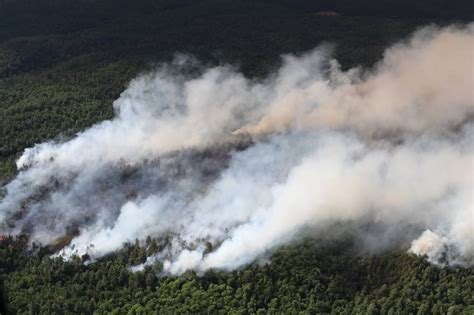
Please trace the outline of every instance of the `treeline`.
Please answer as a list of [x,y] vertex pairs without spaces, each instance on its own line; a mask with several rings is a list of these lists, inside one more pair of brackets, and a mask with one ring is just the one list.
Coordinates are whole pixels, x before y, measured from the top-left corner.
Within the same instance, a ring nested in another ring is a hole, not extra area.
[[290,7],[306,10],[315,10],[319,11],[326,10],[332,10],[344,15],[375,16],[402,17],[458,18],[471,19],[474,17],[474,3],[469,0],[368,0],[321,0],[317,1],[303,0],[266,0],[267,2],[276,3],[281,3]]
[[[316,1],[308,0],[179,0],[138,0],[134,1],[126,0],[75,0],[0,0],[0,9],[17,16],[31,16],[35,14],[40,14],[46,11],[58,16],[62,13],[69,14],[72,18],[68,25],[77,27],[89,25],[96,23],[102,19],[110,19],[125,18],[130,15],[153,14],[169,11],[192,8],[202,14],[213,14],[231,9],[240,13],[253,10],[279,11],[283,9],[302,11],[315,11],[332,10],[344,15],[404,17],[455,18],[472,19],[474,15],[473,11],[474,5],[471,0],[416,0],[320,0]],[[80,19],[76,19],[79,15]]]
[[137,272],[131,272],[130,267],[145,261],[147,255],[154,252],[154,240],[149,238],[146,244],[126,244],[122,250],[95,263],[84,266],[79,257],[66,262],[60,258],[50,258],[48,249],[38,247],[28,250],[26,238],[13,239],[9,238],[0,243],[0,269],[4,286],[4,302],[11,314],[159,314],[219,313],[232,314],[294,314],[298,313],[311,314],[472,314],[474,310],[474,269],[452,268],[439,268],[428,263],[425,259],[408,254],[404,251],[397,251],[375,256],[353,256],[350,242],[342,241],[325,246],[313,239],[307,239],[294,245],[280,248],[266,260],[232,272],[210,271],[200,276],[190,271],[177,278],[160,274],[162,264],[158,263]]

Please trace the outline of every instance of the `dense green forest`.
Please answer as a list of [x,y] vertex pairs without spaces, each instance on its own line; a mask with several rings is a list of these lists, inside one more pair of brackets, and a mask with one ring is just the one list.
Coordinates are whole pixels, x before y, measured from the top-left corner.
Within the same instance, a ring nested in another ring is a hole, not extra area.
[[[112,103],[137,74],[154,68],[157,63],[170,61],[177,52],[191,54],[207,65],[234,64],[249,77],[263,77],[278,66],[280,54],[304,52],[326,42],[335,44],[335,56],[345,69],[359,65],[369,67],[382,57],[383,49],[424,25],[462,23],[473,18],[472,0],[447,1],[371,0],[358,1],[222,0],[193,1],[189,0],[0,0],[0,187],[16,173],[14,162],[24,149],[42,141],[66,138],[95,123],[113,116]],[[127,244],[120,252],[88,265],[82,264],[80,258],[67,262],[51,258],[52,248],[30,247],[26,237],[0,239],[0,287],[2,302],[0,313],[51,314],[75,314],[224,313],[247,314],[251,313],[416,314],[474,314],[474,269],[436,267],[402,249],[372,256],[353,255],[351,241],[328,244],[310,239],[277,250],[265,263],[258,262],[234,272],[212,271],[200,276],[190,272],[180,277],[162,276],[160,264],[133,273],[128,268],[141,262],[155,249],[154,240],[148,239],[146,246]],[[322,16],[317,13],[324,10],[336,11],[337,16]]]
[[210,271],[203,275],[188,272],[180,277],[159,277],[160,263],[138,272],[130,272],[128,267],[143,262],[147,256],[156,250],[156,240],[148,239],[146,247],[128,243],[120,252],[89,265],[83,265],[79,259],[67,262],[59,258],[50,260],[47,248],[35,248],[36,255],[29,255],[25,239],[8,239],[0,244],[0,269],[5,275],[4,286],[10,312],[30,314],[111,314],[191,314],[200,313],[263,314],[289,313],[316,314],[320,313],[347,314],[472,314],[474,310],[474,271],[470,269],[454,268],[439,268],[431,265],[422,258],[409,255],[401,250],[375,256],[353,256],[350,240],[327,244],[308,239],[295,245],[281,248],[267,261],[253,264],[237,271],[229,272]]

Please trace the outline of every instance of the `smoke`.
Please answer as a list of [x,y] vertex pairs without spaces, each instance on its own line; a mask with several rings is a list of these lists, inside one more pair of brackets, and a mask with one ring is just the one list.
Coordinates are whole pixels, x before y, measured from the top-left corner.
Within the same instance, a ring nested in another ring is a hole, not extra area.
[[[437,32],[431,27],[418,32],[408,43],[396,45],[386,51],[384,58],[372,73],[364,73],[360,68],[344,73],[340,71],[337,63],[333,62],[327,80],[311,79],[302,81],[288,93],[270,103],[263,117],[256,123],[244,127],[236,132],[259,133],[267,133],[289,128],[327,127],[332,128],[349,128],[354,131],[370,135],[381,134],[386,135],[396,133],[437,131],[455,126],[462,123],[472,114],[473,92],[472,86],[473,74],[473,44],[472,26],[464,31],[456,31],[447,29]],[[305,64],[307,57],[311,60],[313,56],[307,55],[302,61],[289,58],[289,67],[293,63]]]
[[[426,28],[417,32],[408,40],[387,49],[383,58],[373,70],[353,69],[344,72],[331,57],[330,47],[321,47],[302,56],[284,56],[281,68],[264,80],[250,80],[228,65],[206,69],[191,58],[180,56],[173,62],[135,79],[114,104],[116,118],[93,126],[65,142],[47,142],[27,149],[17,162],[19,175],[5,187],[7,194],[0,202],[0,225],[2,233],[29,234],[32,240],[47,244],[55,243],[67,236],[73,239],[56,254],[68,257],[87,253],[92,260],[117,250],[126,242],[145,239],[149,235],[167,240],[161,251],[146,261],[162,260],[165,272],[179,274],[187,270],[234,269],[253,261],[279,245],[290,241],[308,229],[317,233],[337,224],[378,224],[389,227],[390,233],[377,234],[384,247],[396,246],[393,238],[405,239],[404,228],[414,226],[410,251],[418,255],[426,255],[432,263],[473,265],[474,259],[474,176],[473,136],[474,128],[474,26]],[[357,231],[363,240],[365,231]]]

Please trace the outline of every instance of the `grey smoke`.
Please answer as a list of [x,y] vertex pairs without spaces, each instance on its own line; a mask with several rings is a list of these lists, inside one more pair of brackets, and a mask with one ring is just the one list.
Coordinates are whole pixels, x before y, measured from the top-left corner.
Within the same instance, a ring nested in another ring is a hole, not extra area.
[[[303,230],[321,231],[332,225],[356,222],[389,226],[391,235],[413,225],[419,233],[411,242],[410,252],[428,257],[433,263],[472,264],[474,260],[473,144],[474,86],[473,70],[474,38],[473,25],[463,27],[427,28],[419,31],[408,40],[387,49],[384,59],[372,70],[354,69],[343,72],[324,46],[301,56],[285,56],[281,69],[262,81],[252,81],[228,66],[200,70],[200,74],[187,74],[186,67],[195,66],[195,61],[181,57],[153,72],[136,78],[114,104],[116,118],[93,126],[65,143],[47,142],[26,150],[17,162],[20,173],[6,186],[7,194],[0,202],[1,233],[30,234],[32,240],[46,244],[55,242],[67,235],[74,235],[72,242],[57,254],[66,257],[88,253],[93,260],[119,249],[123,243],[150,236],[171,238],[169,246],[148,261],[161,260],[167,273],[179,274],[190,269],[204,271],[211,268],[234,269],[253,261],[278,245],[292,240]],[[380,242],[390,246],[393,236]],[[206,247],[207,241],[215,246],[210,253]]]

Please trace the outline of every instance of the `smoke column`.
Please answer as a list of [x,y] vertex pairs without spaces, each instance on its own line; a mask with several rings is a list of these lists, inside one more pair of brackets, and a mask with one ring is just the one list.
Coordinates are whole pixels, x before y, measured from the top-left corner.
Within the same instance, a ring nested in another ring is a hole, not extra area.
[[[92,126],[67,142],[46,142],[27,149],[17,162],[19,172],[16,178],[4,187],[7,193],[0,203],[0,232],[16,235],[27,232],[33,241],[50,244],[66,236],[73,236],[72,241],[57,254],[66,258],[87,253],[94,260],[119,249],[124,243],[149,236],[169,238],[169,245],[147,261],[162,260],[166,273],[179,274],[187,270],[233,269],[252,262],[277,246],[290,241],[307,229],[317,232],[339,223],[383,224],[401,238],[405,226],[417,227],[408,250],[418,255],[426,255],[432,263],[472,265],[474,261],[474,142],[474,25],[461,27],[424,28],[405,41],[387,49],[382,60],[371,71],[358,68],[342,71],[327,47],[320,47],[301,56],[284,56],[282,67],[262,81],[249,80],[228,65],[204,70],[194,59],[182,56],[152,72],[134,79],[114,104],[116,118]],[[386,239],[387,247],[393,239]]]

